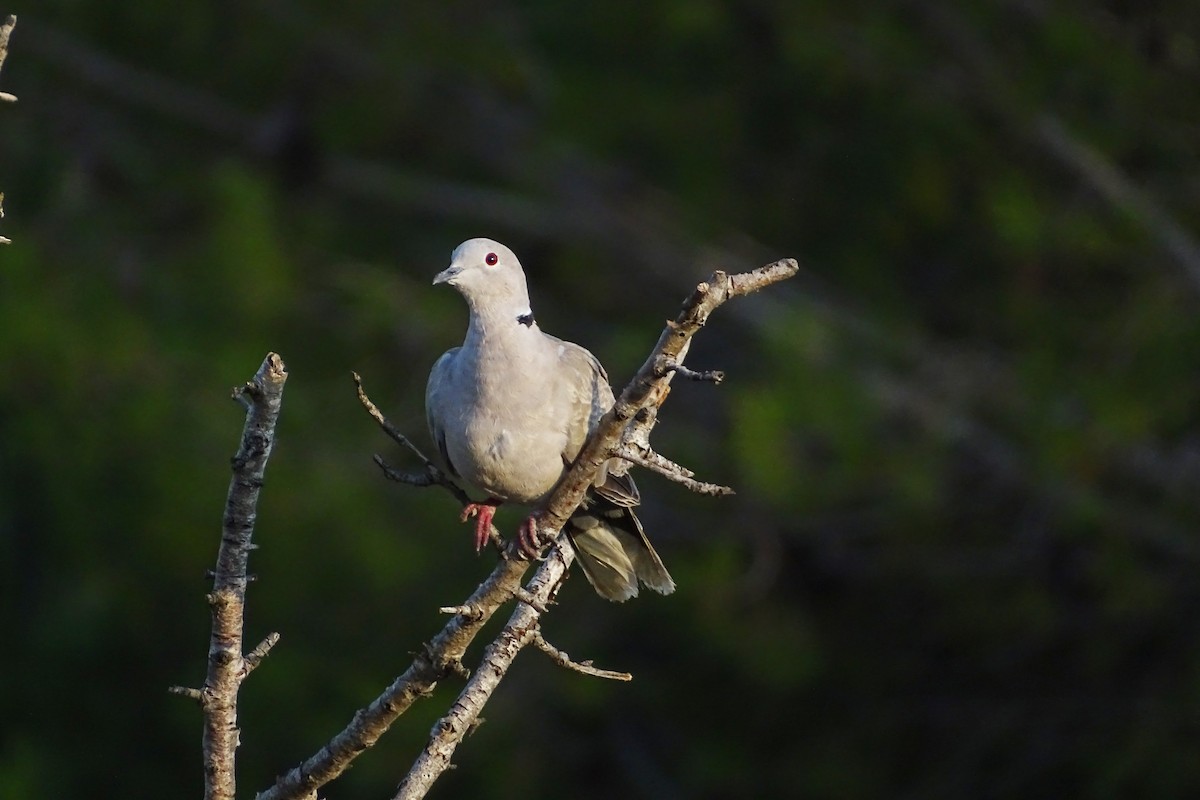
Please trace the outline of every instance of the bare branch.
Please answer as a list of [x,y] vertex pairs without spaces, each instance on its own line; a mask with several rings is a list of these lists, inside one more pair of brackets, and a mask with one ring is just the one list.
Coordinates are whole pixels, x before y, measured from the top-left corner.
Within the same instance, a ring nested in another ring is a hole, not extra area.
[[[14,15],[8,15],[4,22],[0,26],[0,68],[2,68],[8,52],[8,45],[11,33],[15,26],[18,18]],[[0,92],[0,101],[7,102],[16,102],[17,98],[12,94],[5,92]]]
[[248,582],[247,570],[257,504],[273,442],[287,373],[281,357],[270,352],[252,380],[234,391],[232,396],[248,409],[240,446],[232,461],[233,470],[223,520],[223,530],[213,577],[213,590],[207,596],[213,618],[204,689],[171,686],[169,692],[199,701],[204,712],[203,751],[206,800],[233,800],[235,789],[235,759],[239,738],[237,723],[237,695],[241,684],[280,637],[273,633],[248,655],[242,655],[245,593]]
[[196,688],[175,685],[168,687],[168,692],[175,695],[182,696],[195,701],[198,703],[203,704],[204,697],[202,691]]
[[649,409],[662,400],[672,372],[661,376],[656,368],[662,358],[676,365],[681,364],[692,337],[705,323],[712,312],[730,298],[750,293],[795,275],[800,267],[795,259],[782,259],[749,272],[731,275],[718,270],[706,282],[699,284],[674,321],[669,321],[652,353],[602,419],[568,472],[550,498],[538,524],[544,535],[548,531],[556,534],[581,501],[596,472],[609,458],[614,457],[625,426],[644,409]]
[[399,444],[412,452],[431,473],[440,475],[441,472],[433,462],[428,458],[402,433],[394,426],[370,399],[367,395],[363,387],[361,378],[357,372],[351,372],[359,401],[387,435]]
[[707,371],[696,371],[674,362],[666,362],[661,367],[661,373],[674,372],[687,379],[696,381],[711,382],[715,384],[719,384],[725,379],[725,373],[719,370]]
[[428,694],[442,678],[459,673],[466,648],[499,607],[513,597],[530,562],[518,559],[501,560],[491,574],[462,605],[453,609],[455,615],[427,645],[418,652],[409,668],[366,707],[356,712],[348,724],[315,754],[279,778],[273,786],[258,795],[257,800],[279,800],[305,797],[342,774],[359,754],[374,744],[393,722],[419,698]]
[[567,669],[591,676],[601,678],[626,682],[631,681],[633,677],[630,673],[607,670],[594,667],[591,661],[576,662],[570,659],[569,655],[547,642],[539,629],[534,633],[532,644],[545,653],[557,664]]
[[[532,640],[537,628],[539,613],[532,604],[519,603],[501,632],[486,648],[480,663],[447,714],[433,726],[430,742],[418,757],[398,788],[394,800],[413,800],[423,798],[437,778],[449,767],[452,756],[461,740],[477,726],[480,712],[522,648]],[[539,604],[545,605],[556,590],[573,558],[570,549],[555,547],[526,587]]]
[[652,471],[697,493],[712,496],[726,496],[736,494],[731,487],[693,480],[694,472],[670,460],[649,448],[626,442],[614,452],[615,456]]
[[[436,476],[428,471],[418,473],[401,471],[390,466],[381,455],[375,454],[372,459],[378,465],[386,478],[390,480],[420,488],[441,484],[457,495],[456,490],[460,491],[457,486],[439,481]],[[461,498],[465,505],[468,499],[464,492]]]
[[256,668],[269,653],[272,648],[277,644],[281,637],[278,632],[272,632],[249,653],[244,658],[244,669],[243,678]]
[[[426,469],[423,473],[412,473],[395,470],[379,455],[374,455],[374,460],[388,479],[418,487],[440,485],[452,494],[464,507],[470,504],[470,499],[466,492],[446,475],[443,471],[390,422],[387,418],[369,398],[364,390],[360,376],[356,373],[352,372],[357,394],[361,404],[388,436],[417,456]],[[503,552],[504,542],[496,526],[492,525],[489,528],[489,540]]]
[[[711,313],[729,298],[754,291],[795,274],[798,270],[797,261],[787,258],[751,272],[731,276],[719,271],[695,289],[675,321],[669,322],[651,355],[623,391],[611,410],[603,416],[569,471],[550,496],[538,522],[541,535],[558,536],[562,526],[578,506],[601,464],[612,457],[628,424],[652,425],[655,417],[652,409],[662,402],[672,373],[663,374],[655,368],[664,357],[678,364],[686,353],[692,335],[702,327]],[[413,800],[424,797],[435,780],[449,767],[457,746],[478,721],[481,710],[510,667],[517,653],[536,638],[540,614],[536,605],[548,603],[561,584],[574,555],[561,538],[526,587],[535,602],[520,602],[499,635],[486,649],[481,662],[447,714],[434,726],[430,740],[400,785],[394,800]]]
[[[524,590],[519,583],[530,562],[517,557],[502,559],[485,582],[462,605],[442,607],[441,612],[453,615],[441,632],[420,651],[406,672],[365,708],[355,713],[349,724],[314,755],[278,779],[274,786],[259,794],[257,800],[309,797],[318,789],[345,771],[359,754],[372,745],[418,697],[426,696],[442,678],[460,671],[466,648],[499,607],[514,596],[520,600],[502,631],[487,649],[449,713],[436,724],[430,741],[402,783],[396,798],[422,798],[437,777],[450,766],[450,759],[459,742],[480,722],[479,713],[519,651],[533,640],[539,616],[552,601],[575,555],[568,545],[554,546]],[[669,323],[650,358],[603,419],[568,474],[551,495],[539,527],[555,536],[579,503],[600,464],[606,460],[630,422],[648,429],[656,419],[652,408],[661,402],[674,372],[655,376],[654,366],[663,355],[679,364],[694,334],[715,308],[731,297],[758,289],[794,274],[799,266],[791,258],[739,276],[717,272],[694,292],[675,322]],[[379,423],[383,414],[371,414]]]
[[[0,67],[1,69],[7,56],[9,39],[17,20],[16,15],[9,15],[3,24],[0,24]],[[0,102],[7,102],[12,103],[17,101],[16,96],[6,92],[0,92]],[[0,191],[0,219],[4,218],[3,207],[4,195]],[[0,244],[11,244],[11,239],[0,235]]]

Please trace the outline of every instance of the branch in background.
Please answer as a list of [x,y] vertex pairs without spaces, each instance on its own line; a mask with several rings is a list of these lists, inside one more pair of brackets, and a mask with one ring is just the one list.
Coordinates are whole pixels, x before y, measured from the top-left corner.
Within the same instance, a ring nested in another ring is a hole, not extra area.
[[[718,271],[707,282],[699,284],[674,321],[669,321],[652,353],[601,420],[567,473],[548,499],[545,510],[537,516],[541,536],[553,539],[582,500],[601,465],[614,457],[627,426],[642,426],[637,438],[646,439],[657,416],[652,411],[662,402],[674,371],[661,369],[663,363],[681,364],[692,337],[705,323],[713,311],[730,298],[752,292],[797,274],[799,264],[793,259],[783,259],[748,273],[733,275]],[[570,548],[557,544],[525,588],[536,602],[519,604],[506,624],[484,653],[480,663],[447,714],[434,725],[429,742],[400,785],[394,800],[413,800],[424,797],[437,778],[448,768],[458,744],[478,724],[479,714],[519,652],[540,636],[538,605],[548,605],[562,582],[574,555]]]
[[[7,56],[9,39],[12,31],[16,24],[18,18],[14,15],[9,15],[0,26],[0,69],[2,69],[5,60]],[[17,102],[16,96],[6,92],[0,92],[0,102]]]
[[1008,71],[958,7],[948,4],[913,0],[912,5],[931,31],[951,49],[979,88],[977,95],[981,102],[1103,198],[1111,208],[1136,220],[1167,254],[1181,266],[1195,291],[1200,292],[1200,245],[1185,227],[1102,151],[1071,133],[1056,114],[1049,110],[1030,112]]
[[212,591],[207,597],[213,621],[208,657],[208,672],[203,688],[170,687],[170,692],[200,701],[204,714],[203,749],[206,800],[232,800],[235,794],[235,760],[239,737],[237,722],[237,695],[243,681],[277,642],[280,634],[271,633],[245,657],[242,652],[247,568],[258,498],[274,438],[287,372],[281,357],[270,352],[252,380],[234,391],[233,397],[246,407],[247,415],[239,449],[232,461],[233,473],[228,493]]
[[[17,20],[16,15],[9,15],[3,24],[0,24],[0,67],[1,69],[7,56],[9,39]],[[6,92],[0,92],[0,102],[17,102],[16,96]],[[4,195],[0,191],[0,219],[4,218],[3,207]],[[0,244],[10,244],[12,240],[0,235]]]

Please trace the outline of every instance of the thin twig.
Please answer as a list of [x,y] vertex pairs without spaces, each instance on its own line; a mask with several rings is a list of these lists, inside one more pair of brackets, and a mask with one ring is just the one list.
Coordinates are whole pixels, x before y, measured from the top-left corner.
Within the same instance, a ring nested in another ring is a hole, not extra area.
[[552,645],[546,641],[540,629],[535,632],[531,643],[546,654],[557,664],[567,669],[591,676],[601,678],[626,682],[631,681],[634,677],[629,673],[602,669],[593,666],[591,661],[576,662],[571,659],[568,654]]
[[[461,490],[457,486],[439,481],[436,476],[428,471],[416,473],[397,470],[389,465],[382,456],[375,454],[372,459],[380,468],[386,478],[390,480],[420,488],[436,485],[443,485],[457,495]],[[463,492],[461,498],[465,504],[469,499]]]
[[431,472],[437,473],[441,472],[433,462],[402,433],[392,424],[367,395],[362,384],[362,380],[357,372],[351,372],[352,376],[360,402],[388,436],[402,446],[410,450],[422,463]]
[[711,382],[715,384],[719,384],[725,379],[725,373],[719,370],[703,371],[699,371],[693,370],[678,363],[668,361],[662,365],[661,370],[664,374],[667,372],[674,372],[687,379],[695,381],[707,382]]
[[278,632],[271,632],[269,635],[244,657],[244,676],[247,675],[257,667],[269,653],[272,648],[277,644],[281,637]]
[[173,685],[168,688],[168,693],[184,697],[195,701],[198,703],[203,704],[204,697],[202,691],[196,688]]
[[693,472],[648,448],[637,448],[629,442],[615,450],[615,456],[654,472],[696,493],[711,496],[726,496],[736,494],[731,487],[695,480]]
[[[425,469],[424,473],[415,473],[400,471],[393,468],[378,454],[374,455],[373,459],[388,479],[416,487],[441,486],[451,493],[466,508],[471,502],[467,493],[406,437],[380,410],[370,399],[366,393],[359,374],[352,372],[357,395],[364,408],[386,434],[399,444],[412,452],[422,463]],[[493,523],[489,528],[489,541],[504,553],[504,540]]]

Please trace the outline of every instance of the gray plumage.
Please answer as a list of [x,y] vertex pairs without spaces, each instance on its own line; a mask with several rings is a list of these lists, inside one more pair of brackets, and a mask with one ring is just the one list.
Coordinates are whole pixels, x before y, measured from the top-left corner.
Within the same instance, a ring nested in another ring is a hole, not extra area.
[[[470,315],[464,344],[445,353],[433,366],[427,387],[426,406],[430,431],[446,467],[466,484],[498,500],[535,507],[542,503],[578,454],[587,437],[615,400],[606,375],[596,358],[584,348],[541,332],[532,316],[524,272],[512,250],[489,239],[471,239],[456,247],[449,267],[435,277],[434,284],[449,283],[467,299]],[[620,601],[637,596],[639,581],[665,595],[676,588],[632,509],[640,497],[625,463],[614,459],[600,471],[584,502],[565,527],[585,576],[603,598]]]

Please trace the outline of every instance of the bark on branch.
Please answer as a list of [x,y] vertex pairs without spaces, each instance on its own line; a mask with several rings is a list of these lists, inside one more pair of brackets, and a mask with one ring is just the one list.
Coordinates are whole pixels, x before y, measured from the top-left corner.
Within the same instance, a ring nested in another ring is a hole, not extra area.
[[271,452],[287,373],[280,356],[269,352],[253,380],[234,390],[233,397],[246,407],[247,414],[239,449],[232,460],[233,473],[228,493],[212,591],[207,597],[213,621],[209,650],[207,675],[202,690],[171,686],[170,691],[200,701],[204,717],[202,745],[206,800],[232,800],[235,793],[235,760],[239,737],[237,722],[237,694],[242,683],[280,638],[273,632],[249,653],[243,656],[243,630],[248,558],[253,547],[252,538],[258,497],[263,483],[265,468]]

